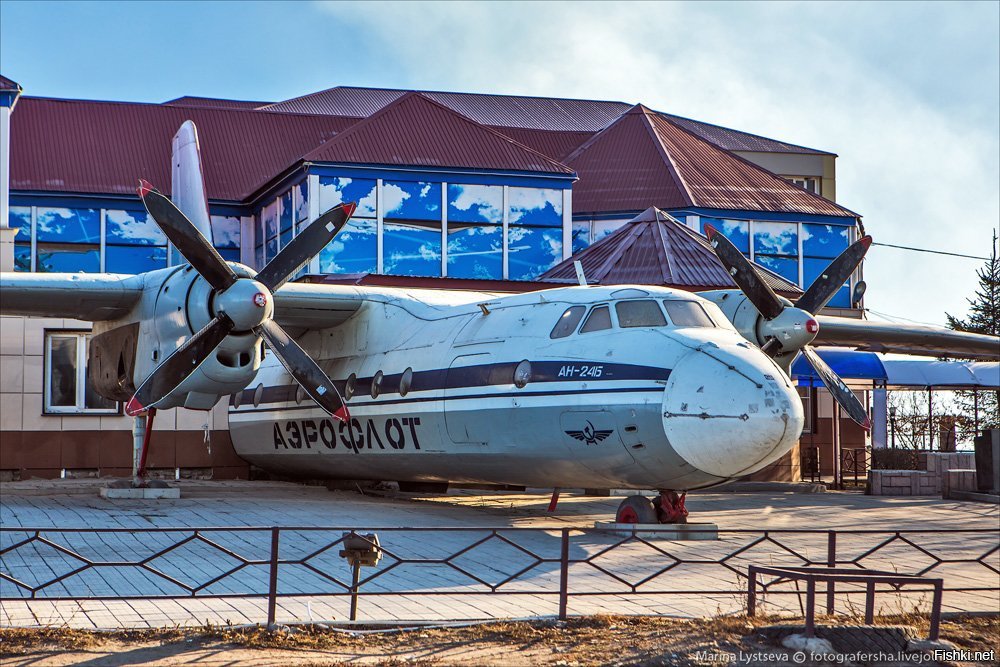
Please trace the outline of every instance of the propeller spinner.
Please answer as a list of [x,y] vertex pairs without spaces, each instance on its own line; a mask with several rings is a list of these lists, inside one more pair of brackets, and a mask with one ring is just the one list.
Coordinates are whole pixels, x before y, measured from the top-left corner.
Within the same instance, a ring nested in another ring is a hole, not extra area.
[[781,300],[766,283],[752,263],[723,235],[709,225],[705,225],[706,235],[716,254],[740,289],[761,314],[758,332],[765,341],[761,350],[772,357],[782,354],[794,354],[801,351],[838,403],[853,420],[867,430],[872,427],[866,409],[844,382],[819,356],[810,344],[819,332],[819,324],[815,316],[829,301],[860,264],[872,242],[871,236],[864,236],[841,253],[809,287],[792,307]]
[[325,411],[343,422],[349,419],[348,411],[338,390],[318,365],[273,319],[274,309],[273,293],[334,238],[354,212],[355,204],[347,203],[333,208],[299,233],[253,278],[240,278],[184,214],[167,198],[145,181],[141,181],[138,192],[150,214],[181,254],[213,289],[212,305],[214,318],[165,359],[143,382],[125,408],[127,415],[134,416],[153,408],[185,381],[215,350],[230,333],[251,332],[265,339],[277,358],[296,381]]

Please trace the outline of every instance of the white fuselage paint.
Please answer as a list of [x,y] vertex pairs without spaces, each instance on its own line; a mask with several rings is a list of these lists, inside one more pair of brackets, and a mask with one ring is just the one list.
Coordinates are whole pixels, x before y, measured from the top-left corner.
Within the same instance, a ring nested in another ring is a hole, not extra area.
[[[330,329],[309,331],[298,340],[342,389],[351,374],[359,378],[347,403],[353,421],[345,425],[334,421],[300,392],[271,354],[266,357],[254,381],[230,404],[230,431],[238,455],[263,468],[301,477],[381,480],[475,482],[534,486],[690,489],[711,486],[761,469],[787,452],[802,433],[803,418],[800,400],[785,373],[739,333],[713,304],[691,294],[663,287],[567,287],[519,295],[366,288],[365,302],[347,322]],[[711,315],[716,327],[620,327],[615,317],[614,328],[553,339],[549,335],[560,316],[572,305],[611,304],[632,299],[677,299],[700,302]],[[381,391],[373,398],[370,379],[381,377]],[[514,383],[517,372],[528,382]]]

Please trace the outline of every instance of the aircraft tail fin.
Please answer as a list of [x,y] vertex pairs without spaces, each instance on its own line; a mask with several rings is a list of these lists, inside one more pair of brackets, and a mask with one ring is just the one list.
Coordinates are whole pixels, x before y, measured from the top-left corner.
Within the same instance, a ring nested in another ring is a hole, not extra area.
[[196,126],[191,120],[186,120],[174,136],[172,142],[172,179],[171,198],[174,203],[197,228],[206,239],[213,243],[208,203]]

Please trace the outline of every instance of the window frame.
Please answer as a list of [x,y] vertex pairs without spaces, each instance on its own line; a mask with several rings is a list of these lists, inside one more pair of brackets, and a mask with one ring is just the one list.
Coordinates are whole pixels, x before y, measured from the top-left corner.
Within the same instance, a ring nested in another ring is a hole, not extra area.
[[[656,298],[643,298],[639,299],[627,299],[615,301],[615,318],[618,324],[618,327],[623,329],[628,328],[656,328],[669,326],[670,322],[666,316],[664,310],[664,306],[658,303]],[[641,303],[644,302],[649,302],[653,304],[663,322],[656,324],[627,324],[623,323],[621,314],[618,309],[623,304]]]
[[[612,330],[616,328],[616,322],[610,302],[606,302],[592,305],[580,324],[577,333],[581,335],[585,334],[594,333]],[[607,309],[608,315],[609,326],[608,327],[586,331],[584,329],[595,312],[601,308]]]
[[[44,333],[43,352],[43,415],[52,416],[120,416],[122,412],[121,402],[115,402],[114,408],[86,408],[86,399],[89,340],[93,335],[92,331],[76,329],[45,329]],[[76,391],[75,404],[71,406],[52,406],[52,380],[51,367],[52,341],[57,338],[76,338]]]
[[[550,332],[549,337],[553,340],[557,340],[569,337],[576,333],[580,326],[587,312],[587,306],[580,304],[575,304],[566,308],[560,316]],[[578,308],[582,310],[580,317],[573,324],[566,333],[557,336],[556,331],[563,323],[563,319],[572,311]]]

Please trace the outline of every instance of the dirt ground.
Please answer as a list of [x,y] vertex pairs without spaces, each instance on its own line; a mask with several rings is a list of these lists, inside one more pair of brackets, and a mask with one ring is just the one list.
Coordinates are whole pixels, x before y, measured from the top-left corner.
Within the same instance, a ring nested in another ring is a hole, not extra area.
[[[191,630],[156,630],[101,633],[64,629],[0,629],[0,663],[6,667],[84,665],[89,667],[143,664],[149,666],[193,664],[215,667],[234,665],[410,665],[414,666],[529,665],[565,666],[616,665],[715,665],[728,664],[789,665],[817,663],[796,661],[788,650],[768,644],[760,629],[776,619],[729,617],[701,620],[599,616],[560,622],[499,622],[455,628],[415,628],[395,631],[345,630],[312,626],[271,633],[258,628],[241,629],[208,627]],[[960,649],[986,651],[1000,648],[1000,616],[948,618],[942,625],[942,637]],[[918,636],[927,636],[926,617],[910,616],[878,619],[879,624],[911,624]],[[922,664],[959,664],[996,665],[995,660],[965,663],[926,662]],[[917,664],[906,660],[881,664]],[[783,660],[774,654],[788,654]]]

